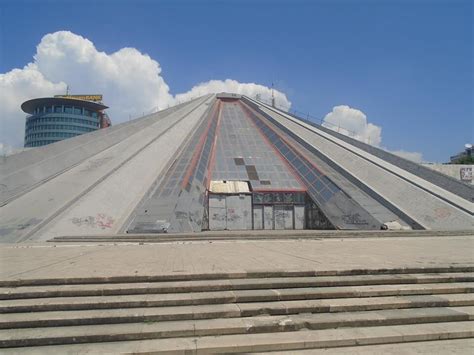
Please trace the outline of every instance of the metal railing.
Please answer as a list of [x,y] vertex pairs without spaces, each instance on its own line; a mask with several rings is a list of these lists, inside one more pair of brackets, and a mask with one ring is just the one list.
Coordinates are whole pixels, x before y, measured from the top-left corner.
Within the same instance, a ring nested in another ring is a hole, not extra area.
[[[361,141],[370,145],[370,137],[363,139],[355,132],[342,125],[338,124],[338,125],[328,122],[324,121],[324,118],[320,118],[312,115],[308,112],[306,112],[291,108],[288,110],[283,106],[276,103],[274,107],[282,111],[287,112],[291,115],[299,119],[305,120],[311,123],[328,128],[334,131],[345,135],[357,140]],[[265,100],[261,98],[253,98],[257,101],[263,103],[267,105],[272,106],[271,101]]]

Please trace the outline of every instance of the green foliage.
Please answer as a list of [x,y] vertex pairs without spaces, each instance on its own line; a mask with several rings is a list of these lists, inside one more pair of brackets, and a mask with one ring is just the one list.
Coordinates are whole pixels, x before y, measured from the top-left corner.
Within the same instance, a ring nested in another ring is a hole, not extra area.
[[458,161],[453,162],[453,164],[474,164],[474,158],[471,154],[471,156],[466,155],[457,160]]

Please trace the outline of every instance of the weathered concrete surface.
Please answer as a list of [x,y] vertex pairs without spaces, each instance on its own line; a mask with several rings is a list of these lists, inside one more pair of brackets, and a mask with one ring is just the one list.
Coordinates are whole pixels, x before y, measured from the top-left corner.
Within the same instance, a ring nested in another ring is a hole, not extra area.
[[[0,160],[0,242],[42,241],[61,235],[110,235],[125,232],[130,221],[144,197],[156,187],[165,172],[170,172],[169,187],[180,187],[172,191],[181,196],[175,208],[169,231],[196,231],[204,227],[206,199],[202,193],[205,184],[195,186],[201,189],[199,195],[194,195],[196,207],[191,211],[181,193],[192,190],[192,184],[187,186],[183,177],[195,170],[193,160],[182,159],[181,169],[170,169],[173,164],[180,165],[175,158],[185,151],[192,151],[198,141],[189,137],[201,137],[196,131],[197,125],[209,116],[216,95],[208,95],[169,110],[160,112],[141,119],[31,150]],[[276,112],[273,108],[263,105],[256,110],[266,117],[252,117],[252,124],[244,130],[262,129],[262,125],[277,125],[282,132],[278,133],[279,140],[272,143],[277,147],[291,136],[329,166],[333,167],[334,184],[316,174],[308,174],[310,170],[318,169],[318,164],[301,161],[293,167],[299,177],[312,176],[304,183],[309,190],[322,196],[314,202],[324,205],[323,201],[328,202],[327,214],[344,223],[332,224],[341,229],[379,229],[383,223],[390,222],[397,218],[416,229],[460,230],[473,228],[472,200],[463,194],[436,184],[438,180],[424,179],[423,174],[417,174],[392,160],[386,161],[381,156],[298,120],[282,112]],[[215,144],[220,136],[227,137],[226,133],[209,127],[208,133],[204,134],[207,150],[202,150],[199,174],[204,179],[206,166],[212,177],[211,157],[215,158]],[[154,225],[162,225],[163,220],[157,214],[145,209]],[[237,178],[230,170],[224,169],[227,180]],[[188,229],[182,219],[193,219]],[[254,142],[266,138],[255,133]],[[290,148],[299,156],[301,152],[290,144]],[[258,150],[245,153],[255,158]],[[455,183],[470,191],[473,187]],[[213,123],[221,122],[219,113]],[[223,149],[232,155],[235,149]],[[245,115],[239,114],[240,120],[244,123]],[[281,149],[278,154],[285,155],[285,150]],[[353,207],[355,200],[360,207]]]
[[118,242],[138,243],[142,242],[151,243],[198,241],[241,240],[275,240],[322,239],[331,238],[335,239],[346,238],[384,238],[407,237],[419,238],[420,237],[438,237],[442,238],[452,236],[470,236],[474,235],[471,230],[446,231],[408,230],[376,230],[366,231],[354,230],[341,232],[337,230],[250,230],[248,231],[240,230],[238,231],[206,231],[198,233],[174,233],[152,234],[126,233],[128,234],[82,235],[74,235],[70,234],[53,238],[47,241],[64,243],[93,242],[98,243],[107,242],[120,243]]
[[143,129],[161,120],[167,116],[181,109],[192,102],[189,102],[131,121],[112,126],[51,144],[33,149],[27,149],[20,153],[5,157],[0,157],[0,179],[2,183],[2,189],[0,189],[0,205],[4,205],[10,200],[32,189],[36,185],[46,181],[90,157],[128,138]]
[[[447,282],[420,284],[379,284],[380,276],[374,285],[370,285],[371,280],[366,278],[364,286],[345,286],[300,287],[290,280],[286,283],[275,281],[268,283],[266,279],[259,279],[258,289],[252,289],[251,284],[245,285],[246,289],[233,288],[234,284],[228,280],[228,290],[208,292],[215,284],[214,280],[200,281],[203,287],[194,291],[190,289],[182,288],[170,289],[160,288],[160,283],[106,284],[63,286],[37,286],[6,288],[2,288],[0,295],[2,301],[0,305],[0,313],[64,310],[107,309],[127,307],[131,308],[138,307],[184,306],[205,304],[208,302],[219,303],[251,302],[316,299],[395,296],[412,295],[470,293],[474,292],[474,276],[471,272],[470,282]],[[396,281],[400,275],[388,275],[386,283]],[[202,291],[206,285],[211,285],[207,290]],[[356,275],[347,277],[357,279]],[[190,292],[198,292],[197,296]],[[182,281],[178,284],[187,284]],[[406,283],[411,281],[408,277]]]
[[[97,152],[92,156],[65,168],[69,161],[68,157],[53,157],[62,167],[64,171],[53,179],[46,179],[32,189],[1,207],[0,220],[0,237],[3,241],[14,242],[31,238],[35,240],[45,240],[54,236],[73,231],[77,234],[102,233],[116,233],[146,191],[180,148],[187,135],[191,132],[207,110],[212,97],[205,97],[197,102],[192,103],[162,118],[158,117],[152,124],[125,138],[108,148]],[[1,177],[2,184],[7,181]],[[126,188],[128,193],[123,193]]]
[[[453,178],[461,181],[461,169],[469,169],[474,170],[474,165],[470,164],[441,164],[425,163],[424,166],[430,169],[438,172]],[[463,183],[474,185],[474,179],[469,180],[464,180]]]
[[0,246],[0,346],[3,353],[217,353],[298,350],[426,341],[437,341],[443,350],[445,339],[474,338],[474,268],[472,235],[430,236],[425,232],[420,236],[401,237],[391,236],[344,238],[344,233],[326,239],[234,240],[173,241],[160,243],[32,243]]
[[356,327],[397,325],[401,323],[412,324],[443,322],[468,321],[473,319],[474,307],[454,307],[450,308],[426,308],[361,312],[309,314],[298,314],[279,316],[270,316],[266,315],[246,318],[206,319],[178,321],[135,323],[123,323],[119,324],[76,326],[39,328],[11,329],[0,329],[0,347],[55,345],[85,343],[95,343],[104,341],[138,340],[153,338],[170,338],[232,334],[265,333],[271,332],[294,331],[309,329],[315,330],[348,327]]
[[469,201],[415,175],[377,157],[325,132],[303,122],[297,120],[289,115],[282,112],[277,112],[267,105],[259,103],[262,111],[270,115],[278,122],[282,124],[335,163],[340,166],[356,179],[367,185],[370,189],[404,213],[409,216],[426,229],[440,229],[449,230],[463,228],[472,228],[472,203]]
[[[438,307],[469,307],[474,306],[474,295],[467,293],[458,294],[384,297],[372,297],[314,300],[293,300],[262,302],[223,303],[214,303],[210,297],[208,304],[185,306],[159,306],[155,307],[144,304],[140,307],[129,307],[125,304],[120,308],[87,309],[83,310],[70,310],[66,312],[61,310],[11,313],[2,314],[0,322],[0,329],[71,326],[122,323],[159,322],[204,319],[252,317],[264,314],[274,316],[304,313],[337,313],[373,311],[383,310]],[[469,317],[463,320],[470,320]]]
[[209,273],[234,273],[254,271],[342,270],[361,269],[425,267],[474,265],[474,238],[470,236],[430,237],[426,235],[417,238],[413,237],[345,238],[343,231],[338,238],[317,240],[311,239],[289,240],[251,241],[246,240],[218,241],[207,240],[190,242],[180,241],[152,244],[125,243],[117,244],[84,243],[68,244],[41,243],[21,244],[4,244],[0,246],[0,280],[30,279],[38,278],[93,277],[108,277],[130,275],[170,275]]
[[[474,339],[454,339],[456,340],[432,341],[425,341],[413,343],[403,343],[391,344],[342,347],[329,349],[298,350],[298,354],[326,355],[378,355],[382,354],[389,355],[411,355],[415,354],[422,355],[445,354],[458,355],[463,355],[472,354],[474,347]],[[276,352],[254,353],[252,354],[259,354],[278,355],[287,354],[287,352],[280,352]]]
[[[250,352],[281,350],[295,350],[317,348],[337,347],[408,342],[437,340],[441,338],[446,339],[455,339],[472,337],[474,333],[472,329],[472,322],[450,322],[446,323],[435,323],[404,325],[398,325],[383,327],[368,327],[316,330],[307,330],[296,332],[287,332],[214,336],[148,340],[129,342],[116,342],[97,344],[84,344],[61,346],[47,346],[40,348],[43,353],[53,352],[66,354],[89,353],[142,353],[165,354],[194,354]],[[5,354],[16,353],[23,353],[27,354],[38,353],[38,349],[33,348],[19,349],[14,348],[2,350]]]

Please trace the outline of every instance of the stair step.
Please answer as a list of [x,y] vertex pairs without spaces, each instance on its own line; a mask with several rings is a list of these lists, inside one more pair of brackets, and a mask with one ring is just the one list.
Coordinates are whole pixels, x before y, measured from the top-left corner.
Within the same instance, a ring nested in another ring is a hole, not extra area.
[[78,326],[51,328],[35,328],[0,330],[0,347],[12,347],[58,345],[66,344],[89,343],[181,337],[222,335],[227,334],[246,334],[297,331],[304,329],[312,330],[351,327],[384,326],[391,325],[462,321],[474,320],[474,307],[455,307],[451,308],[425,308],[406,310],[390,310],[359,312],[311,314],[280,316],[261,316],[245,318],[216,319],[191,321],[113,324],[107,326],[99,325]]
[[226,231],[226,233],[206,232],[197,233],[162,234],[158,235],[142,234],[93,235],[73,236],[63,236],[51,238],[48,242],[61,243],[94,242],[138,242],[155,243],[175,241],[181,242],[192,241],[227,240],[249,240],[262,239],[266,240],[283,239],[316,239],[333,238],[337,239],[346,238],[379,238],[412,237],[417,238],[427,236],[431,237],[438,236],[440,237],[472,235],[472,231],[468,230],[456,231],[442,231],[414,230],[402,231],[388,230],[373,230],[369,231],[345,230],[342,236],[341,231],[327,230],[274,230],[270,233],[267,231],[252,230],[243,232],[241,231]]
[[65,278],[33,279],[24,279],[0,280],[0,287],[40,286],[55,285],[90,284],[113,283],[134,283],[155,282],[178,281],[203,280],[224,280],[254,278],[271,278],[304,277],[371,275],[411,274],[444,273],[470,273],[474,272],[474,266],[440,266],[436,267],[417,267],[369,269],[316,270],[293,270],[295,271],[279,270],[215,273],[172,274],[154,275],[138,275],[103,277],[87,277]]
[[364,311],[373,310],[411,308],[434,307],[467,306],[474,306],[474,294],[462,294],[444,295],[432,296],[406,296],[384,297],[354,298],[346,298],[327,300],[284,301],[282,302],[267,302],[241,303],[237,304],[243,317],[265,314],[284,314],[307,313],[334,312]]
[[118,295],[152,294],[165,293],[179,293],[236,290],[271,289],[318,287],[355,286],[373,285],[446,283],[453,282],[474,282],[474,273],[429,273],[427,274],[392,274],[370,275],[340,276],[331,276],[256,278],[206,280],[194,281],[177,281],[134,283],[117,283],[35,286],[5,287],[0,288],[0,300],[31,298],[68,297]]
[[[41,353],[139,353],[170,354],[197,353],[225,353],[293,350],[343,347],[360,345],[387,344],[445,339],[458,339],[474,337],[474,322],[470,321],[452,322],[395,325],[380,327],[369,327],[347,328],[316,330],[306,330],[287,332],[211,336],[162,339],[84,344],[46,346],[41,348]],[[20,348],[2,349],[3,354],[14,353],[19,354],[38,353],[38,348]]]
[[0,313],[59,311],[96,309],[129,308],[177,306],[251,302],[316,299],[370,297],[413,295],[423,295],[469,293],[474,292],[474,283],[442,283],[438,284],[381,285],[337,287],[275,289],[245,290],[206,292],[167,294],[149,294],[105,296],[66,297],[31,299],[19,299],[5,300],[0,303]]
[[474,294],[443,294],[434,296],[407,296],[356,298],[343,298],[339,299],[263,302],[222,304],[187,306],[135,308],[106,309],[96,310],[64,311],[53,311],[25,313],[3,313],[0,322],[0,329],[85,325],[98,324],[125,323],[156,321],[188,320],[221,318],[227,318],[248,317],[260,315],[282,315],[304,313],[346,312],[410,308],[443,307],[474,306]]
[[[317,349],[299,350],[297,355],[304,355],[308,354],[315,355],[364,355],[368,354],[372,355],[377,354],[391,355],[410,354],[424,355],[443,354],[471,354],[474,348],[474,339],[470,338],[462,339],[426,341],[373,345],[352,346],[344,347]],[[272,351],[270,352],[252,352],[253,355],[287,355],[289,352]]]

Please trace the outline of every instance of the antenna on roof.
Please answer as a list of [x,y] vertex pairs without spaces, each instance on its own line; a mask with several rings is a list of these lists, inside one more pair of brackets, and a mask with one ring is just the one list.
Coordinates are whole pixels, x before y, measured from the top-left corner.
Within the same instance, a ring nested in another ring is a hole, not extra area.
[[67,85],[66,90],[66,96],[70,95],[69,94],[69,85]]

